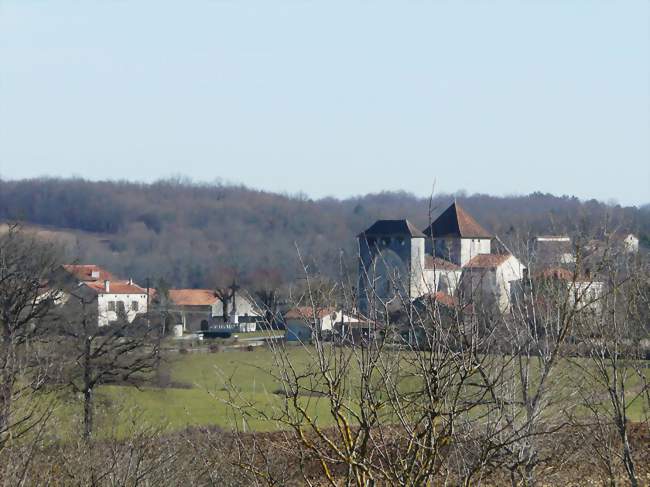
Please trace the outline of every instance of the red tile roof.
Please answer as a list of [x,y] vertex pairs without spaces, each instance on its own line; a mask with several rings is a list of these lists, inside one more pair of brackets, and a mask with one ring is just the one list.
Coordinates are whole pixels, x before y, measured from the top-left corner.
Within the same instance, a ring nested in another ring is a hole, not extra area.
[[425,294],[416,300],[420,303],[424,303],[430,306],[437,303],[448,308],[453,308],[459,305],[458,301],[453,296],[443,292],[434,292],[436,293]]
[[[296,307],[289,310],[285,313],[284,317],[290,319],[299,319],[308,320],[313,319],[314,315],[314,309],[309,306],[304,306],[300,307]],[[316,309],[316,317],[321,319],[336,312],[334,308],[328,307],[330,308]]]
[[572,271],[565,268],[557,267],[550,267],[538,272],[535,276],[536,278],[549,279],[554,279],[567,281],[574,282],[590,282],[594,280],[593,279],[581,274],[575,274]]
[[479,254],[471,259],[464,267],[467,268],[494,268],[498,267],[507,261],[512,255],[510,254]]
[[462,238],[492,238],[492,235],[486,230],[468,213],[458,204],[454,202],[424,231],[425,235],[435,238],[449,237]]
[[[101,281],[108,280],[110,281],[118,279],[114,275],[99,266],[91,264],[79,265],[72,265],[71,264],[62,266],[64,270],[71,274],[77,279],[84,282]],[[93,277],[93,273],[97,273],[98,277]]]
[[212,306],[218,299],[213,290],[205,289],[169,289],[169,299],[175,304],[181,306]]
[[139,295],[146,294],[146,290],[135,284],[128,281],[109,281],[109,291],[105,292],[105,285],[104,281],[99,282],[97,281],[91,281],[83,283],[98,294],[130,294]]
[[459,266],[442,258],[425,255],[425,269],[445,270],[447,271],[460,270]]
[[433,300],[448,307],[455,307],[457,304],[454,298],[448,294],[443,292],[437,292],[433,294]]

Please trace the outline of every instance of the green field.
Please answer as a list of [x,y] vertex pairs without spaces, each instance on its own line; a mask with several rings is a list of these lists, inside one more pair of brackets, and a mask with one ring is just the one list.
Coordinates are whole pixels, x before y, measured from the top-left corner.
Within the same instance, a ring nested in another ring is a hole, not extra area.
[[[228,384],[235,384],[245,399],[253,402],[270,416],[282,403],[282,396],[276,393],[281,386],[271,375],[270,371],[276,369],[273,352],[265,348],[259,348],[254,351],[222,351],[217,353],[193,352],[185,354],[170,353],[165,368],[169,384],[165,387],[140,387],[108,385],[99,388],[97,396],[97,427],[100,434],[114,433],[120,436],[128,435],[137,424],[170,430],[177,430],[192,426],[211,425],[226,429],[239,428],[248,430],[267,431],[283,427],[272,420],[235,415],[229,401]],[[58,406],[55,417],[60,433],[76,431],[81,415],[81,401],[69,396]],[[311,416],[329,423],[329,406],[323,398],[306,396]],[[292,362],[298,369],[306,367],[311,361],[311,349],[297,346],[291,348],[289,353]],[[630,410],[631,419],[640,418],[644,415],[641,399]]]
[[[280,390],[280,384],[274,380],[270,373],[274,363],[273,353],[266,348],[253,351],[226,351],[217,353],[195,352],[185,354],[171,353],[165,366],[170,374],[171,387],[140,387],[107,385],[99,388],[97,395],[97,424],[105,433],[113,429],[120,436],[127,434],[132,426],[129,418],[138,417],[138,423],[173,430],[194,426],[212,425],[227,429],[236,427],[251,430],[272,430],[281,427],[273,421],[248,418],[242,424],[242,417],[235,418],[229,401],[228,384],[235,384],[242,396],[260,406],[269,414],[273,413],[273,408],[281,404],[281,396],[273,392]],[[59,406],[56,415],[61,429],[75,429],[75,423],[81,416],[81,402],[68,397],[64,404]],[[292,362],[299,367],[304,366],[310,359],[305,348],[297,347],[291,351]],[[310,397],[310,411],[317,415],[328,412],[324,401]]]

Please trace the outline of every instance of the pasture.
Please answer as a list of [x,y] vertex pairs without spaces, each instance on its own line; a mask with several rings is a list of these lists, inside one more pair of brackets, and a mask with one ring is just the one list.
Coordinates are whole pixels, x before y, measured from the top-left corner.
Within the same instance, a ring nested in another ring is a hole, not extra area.
[[[253,351],[238,350],[214,352],[169,353],[157,383],[138,387],[127,385],[104,385],[98,389],[96,399],[96,421],[99,435],[114,434],[120,437],[129,436],[135,429],[146,426],[169,431],[177,431],[188,427],[211,426],[229,430],[235,428],[250,431],[272,431],[284,427],[271,419],[261,419],[258,415],[245,417],[235,413],[230,403],[232,389],[228,384],[235,385],[241,395],[236,402],[241,403],[242,398],[253,403],[270,418],[282,404],[281,385],[271,374],[271,370],[277,370],[273,352],[261,347]],[[66,436],[79,428],[82,402],[69,395],[63,395],[55,410],[54,419],[60,433]],[[311,416],[324,424],[329,422],[329,405],[324,398],[315,395],[303,398]],[[288,355],[297,370],[306,368],[313,360],[313,348],[295,346],[290,348]],[[642,420],[646,413],[643,409],[643,398],[631,406],[630,420]],[[561,366],[565,368],[576,367],[565,361]],[[650,369],[646,368],[646,377],[650,377]],[[636,387],[632,381],[631,395]]]

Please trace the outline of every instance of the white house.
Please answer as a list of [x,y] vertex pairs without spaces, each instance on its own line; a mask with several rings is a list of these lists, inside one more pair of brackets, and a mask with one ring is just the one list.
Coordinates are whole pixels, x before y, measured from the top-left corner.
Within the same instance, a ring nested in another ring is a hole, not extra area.
[[590,309],[598,309],[600,306],[600,301],[606,289],[605,282],[588,275],[577,274],[567,269],[559,267],[549,267],[537,273],[533,277],[533,284],[539,287],[545,284],[560,284],[560,289],[566,289],[572,303],[581,303],[583,307]]
[[514,290],[512,286],[523,278],[525,267],[513,254],[485,254],[476,256],[467,263],[463,269],[462,286],[465,299],[472,297],[482,299],[489,303],[497,305],[498,309],[504,312],[509,309]]
[[315,309],[308,306],[296,307],[289,310],[283,316],[286,329],[286,337],[288,341],[299,341],[307,343],[317,334],[324,332],[332,332],[335,326],[343,326],[359,322],[359,319],[350,315],[346,314],[343,311],[332,308]]
[[258,322],[264,320],[264,315],[254,302],[246,297],[243,293],[239,292],[229,299],[225,315],[224,314],[224,304],[221,300],[217,300],[212,306],[212,314],[214,326],[224,328],[233,328],[241,332],[252,332],[256,331]]
[[639,238],[631,233],[619,233],[614,236],[619,242],[624,252],[629,253],[637,253],[639,249]]
[[148,307],[148,297],[146,289],[139,286],[131,280],[120,280],[108,271],[96,265],[87,264],[83,265],[63,265],[58,276],[64,290],[64,295],[61,301],[63,305],[69,299],[71,294],[82,294],[89,297],[96,298],[97,305],[96,312],[99,326],[105,326],[121,317],[125,318],[128,322],[132,322],[138,314],[146,314]]
[[123,317],[130,323],[135,319],[136,315],[146,313],[148,308],[148,298],[146,290],[135,284],[132,280],[124,281],[113,281],[105,280],[103,283],[99,282],[86,282],[81,284],[97,294],[98,325],[104,326]]

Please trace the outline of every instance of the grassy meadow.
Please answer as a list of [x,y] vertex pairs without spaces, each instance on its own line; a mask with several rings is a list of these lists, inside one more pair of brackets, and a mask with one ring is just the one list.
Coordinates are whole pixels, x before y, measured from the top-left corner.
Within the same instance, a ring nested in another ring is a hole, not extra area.
[[[99,388],[96,397],[96,424],[99,435],[114,434],[121,437],[130,435],[137,427],[149,426],[170,431],[183,429],[194,426],[213,426],[229,430],[235,428],[260,431],[269,431],[283,428],[281,424],[271,420],[235,415],[229,401],[228,384],[236,384],[243,398],[254,403],[270,416],[283,402],[282,395],[276,394],[282,386],[270,374],[276,367],[273,352],[261,346],[254,351],[236,350],[221,351],[217,353],[197,352],[185,353],[170,353],[163,369],[166,383],[156,387],[149,386],[105,385]],[[53,420],[62,437],[72,434],[78,429],[82,414],[82,402],[69,395],[64,395],[57,403]],[[316,395],[304,397],[310,415],[324,422],[329,422],[329,406],[326,400]],[[289,347],[289,357],[298,370],[306,368],[312,361],[313,349],[297,346]],[[632,420],[641,420],[645,415],[642,398],[631,405],[630,416]],[[566,360],[561,367],[576,367]],[[635,383],[631,382],[630,394],[634,394]],[[646,376],[650,377],[650,368],[646,368]]]

